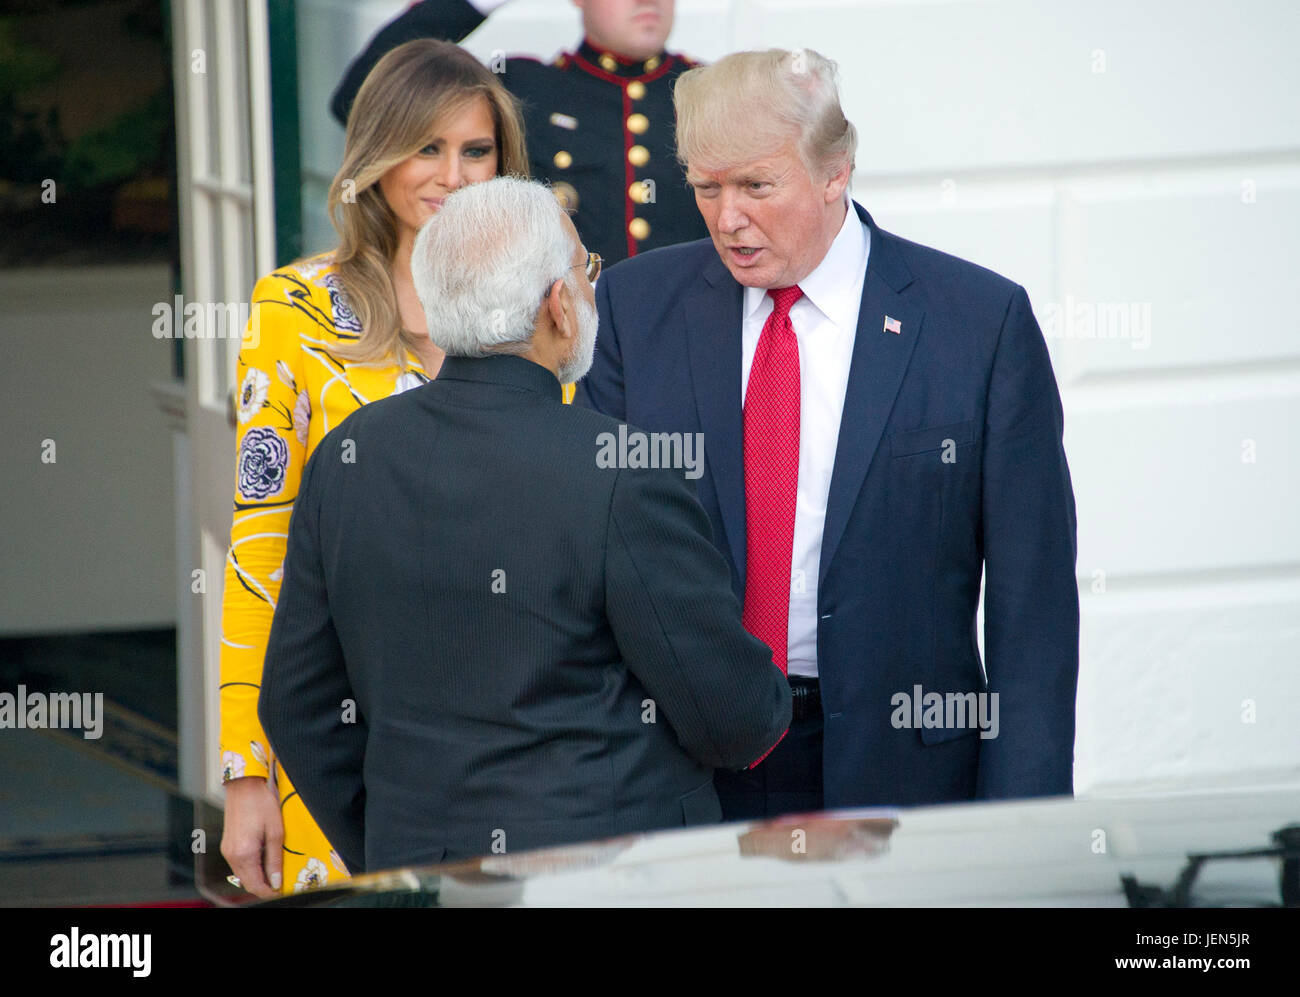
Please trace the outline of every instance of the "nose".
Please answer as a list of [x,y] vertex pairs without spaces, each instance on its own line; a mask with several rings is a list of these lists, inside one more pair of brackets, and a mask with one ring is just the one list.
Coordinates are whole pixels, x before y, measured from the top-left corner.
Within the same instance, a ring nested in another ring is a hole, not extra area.
[[459,156],[449,155],[443,158],[441,174],[439,181],[444,188],[449,191],[457,190],[464,182],[460,164]]
[[733,234],[748,226],[748,219],[741,206],[738,194],[725,186],[719,192],[719,198],[718,225],[719,231],[728,234]]

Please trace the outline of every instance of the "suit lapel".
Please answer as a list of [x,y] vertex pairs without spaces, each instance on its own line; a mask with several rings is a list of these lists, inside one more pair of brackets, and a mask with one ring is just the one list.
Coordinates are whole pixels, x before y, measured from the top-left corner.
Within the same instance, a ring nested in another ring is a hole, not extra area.
[[742,412],[741,407],[742,291],[716,253],[703,269],[703,280],[684,301],[692,380],[704,444],[705,462],[716,494],[727,541],[743,592],[746,559]]
[[[891,235],[880,230],[862,207],[854,202],[855,211],[871,232],[869,256],[823,529],[819,582],[824,579],[877,448],[921,329],[924,312],[918,303],[908,303],[901,293],[914,280]],[[703,281],[685,299],[684,306],[691,373],[698,415],[705,442],[705,462],[716,494],[727,541],[743,593],[745,579],[746,547],[741,370],[743,290],[715,254],[702,270]],[[885,332],[885,317],[899,321],[900,333]]]
[[[912,302],[899,293],[914,280],[899,252],[894,237],[881,231],[856,201],[853,207],[871,231],[868,263],[823,528],[819,583],[825,578],[878,445],[921,329],[924,313],[914,295]],[[899,333],[885,331],[886,317],[898,321]]]

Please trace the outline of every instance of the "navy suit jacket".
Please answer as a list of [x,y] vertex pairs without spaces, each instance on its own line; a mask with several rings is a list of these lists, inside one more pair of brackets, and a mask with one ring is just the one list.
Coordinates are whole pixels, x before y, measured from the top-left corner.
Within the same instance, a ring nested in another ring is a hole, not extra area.
[[[855,202],[856,215],[870,228],[870,251],[824,524],[817,594],[817,649],[824,718],[824,795],[826,807],[921,804],[961,800],[1070,794],[1072,774],[1078,645],[1075,503],[1062,439],[1062,407],[1046,346],[1024,288],[984,268],[883,232]],[[647,431],[703,433],[705,470],[696,487],[743,601],[746,555],[741,388],[742,291],[707,239],[645,253],[611,268],[597,283],[600,328],[594,366],[578,387],[576,401]],[[976,724],[932,726],[918,719],[912,700],[980,692],[997,693],[997,737],[985,737]],[[984,573],[984,662],[977,646],[976,613]],[[886,316],[898,321],[900,332],[885,331]]]

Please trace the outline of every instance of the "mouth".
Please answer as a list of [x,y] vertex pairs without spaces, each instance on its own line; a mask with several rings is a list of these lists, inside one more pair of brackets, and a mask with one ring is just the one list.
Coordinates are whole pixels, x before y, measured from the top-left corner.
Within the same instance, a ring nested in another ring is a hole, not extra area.
[[741,266],[752,266],[763,251],[763,247],[727,246],[727,255],[732,261]]
[[437,197],[435,198],[420,198],[421,202],[430,210],[435,211],[439,210],[446,199],[442,197]]

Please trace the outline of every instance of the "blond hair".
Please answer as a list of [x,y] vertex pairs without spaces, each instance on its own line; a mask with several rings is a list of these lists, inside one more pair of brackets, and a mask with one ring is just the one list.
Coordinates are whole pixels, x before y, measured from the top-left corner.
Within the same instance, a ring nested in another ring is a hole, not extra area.
[[852,171],[857,142],[856,129],[844,116],[839,99],[836,64],[813,50],[770,50],[733,53],[713,64],[692,69],[679,77],[675,86],[677,156],[683,166],[722,171],[772,154],[793,140],[809,175],[819,179],[835,175],[846,163]]
[[392,49],[374,66],[359,90],[348,119],[343,160],[328,192],[328,212],[340,239],[334,257],[337,275],[363,330],[358,340],[336,351],[351,361],[371,361],[391,357],[404,367],[414,334],[402,328],[391,266],[398,249],[397,220],[377,184],[383,174],[424,147],[438,126],[482,98],[487,99],[495,124],[499,174],[528,175],[523,126],[516,101],[489,70],[458,45],[434,39],[416,39]]

